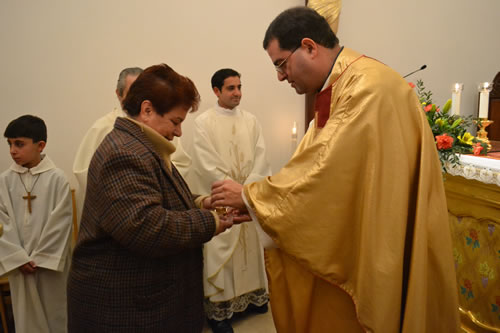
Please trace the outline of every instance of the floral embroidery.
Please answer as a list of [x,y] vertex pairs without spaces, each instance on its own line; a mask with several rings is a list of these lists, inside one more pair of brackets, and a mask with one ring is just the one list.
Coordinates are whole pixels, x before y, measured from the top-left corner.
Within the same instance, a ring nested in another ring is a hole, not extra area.
[[473,249],[481,247],[478,239],[478,232],[474,229],[470,229],[469,236],[467,236],[465,237],[467,245],[472,245],[472,247]]
[[481,275],[481,280],[484,288],[486,288],[488,284],[488,281],[491,280],[495,279],[495,271],[491,268],[489,266],[487,262],[482,262],[484,263],[480,263],[479,268],[479,272]]
[[463,257],[461,253],[459,252],[457,248],[453,248],[453,254],[455,261],[455,265],[456,267],[461,264],[463,263]]
[[470,280],[466,279],[464,281],[464,286],[460,286],[461,290],[461,294],[465,296],[467,300],[474,297],[472,290],[472,283]]
[[490,234],[490,236],[492,236],[495,230],[495,226],[492,224],[488,224],[488,230]]

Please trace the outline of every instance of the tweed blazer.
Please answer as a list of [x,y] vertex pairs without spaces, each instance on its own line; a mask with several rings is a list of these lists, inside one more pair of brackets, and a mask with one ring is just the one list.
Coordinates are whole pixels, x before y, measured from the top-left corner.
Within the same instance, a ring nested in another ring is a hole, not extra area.
[[94,154],[89,168],[87,189],[78,241],[74,253],[68,284],[68,332],[201,332],[204,324],[202,270],[203,266],[202,245],[213,237],[216,225],[211,211],[195,208],[194,197],[173,164],[169,170],[139,126],[124,118],[118,118],[112,131],[107,136]]

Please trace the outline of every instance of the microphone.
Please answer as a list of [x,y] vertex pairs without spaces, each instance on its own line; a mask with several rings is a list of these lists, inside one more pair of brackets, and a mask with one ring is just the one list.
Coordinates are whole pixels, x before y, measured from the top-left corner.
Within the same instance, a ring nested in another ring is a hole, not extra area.
[[408,74],[402,77],[405,78],[419,71],[423,70],[427,68],[427,65],[423,64],[425,65],[423,65],[418,69],[414,71],[413,71]]

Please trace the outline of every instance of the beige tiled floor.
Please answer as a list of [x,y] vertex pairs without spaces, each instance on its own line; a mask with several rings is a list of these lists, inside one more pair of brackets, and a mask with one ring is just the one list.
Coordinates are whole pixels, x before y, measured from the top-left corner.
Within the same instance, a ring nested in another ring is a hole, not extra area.
[[[233,319],[232,324],[235,333],[276,333],[272,316],[270,309],[267,313],[263,314],[258,314],[242,315],[241,317]],[[212,333],[211,329],[207,326],[203,329],[203,333]]]

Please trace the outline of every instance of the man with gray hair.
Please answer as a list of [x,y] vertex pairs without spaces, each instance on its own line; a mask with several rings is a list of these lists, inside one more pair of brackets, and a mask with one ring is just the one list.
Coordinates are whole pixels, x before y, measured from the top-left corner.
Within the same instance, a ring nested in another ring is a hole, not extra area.
[[[143,71],[143,69],[136,67],[130,67],[122,70],[119,75],[116,90],[116,95],[120,103],[120,108],[115,107],[111,112],[100,118],[92,125],[85,135],[81,142],[74,161],[73,167],[73,171],[78,183],[78,188],[76,192],[76,198],[78,217],[79,222],[85,197],[88,167],[95,151],[108,133],[112,130],[117,117],[127,117],[127,114],[122,110],[123,106],[123,102],[132,84]],[[181,174],[185,178],[188,170],[191,164],[191,158],[187,155],[182,146],[179,138],[175,137],[172,143],[175,145],[176,149],[172,156],[172,161]]]

